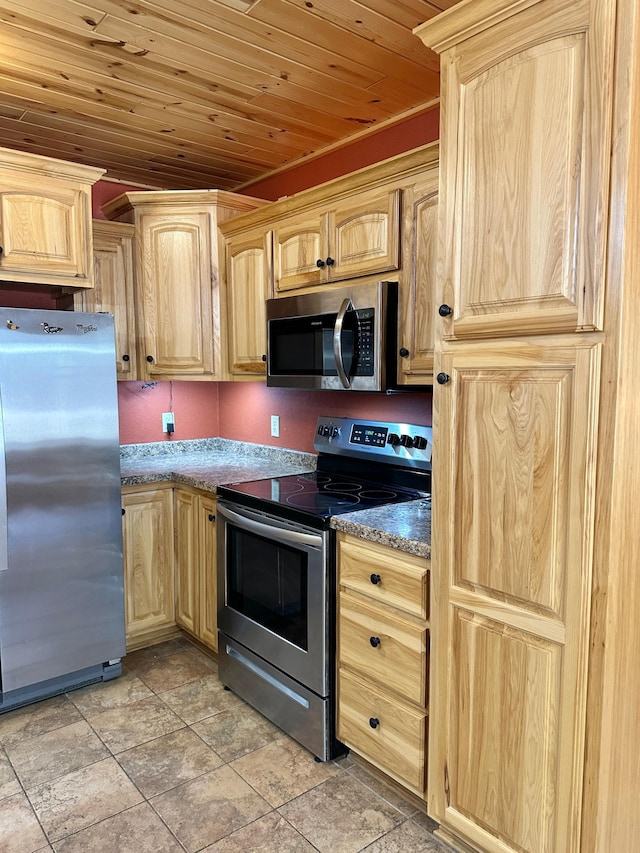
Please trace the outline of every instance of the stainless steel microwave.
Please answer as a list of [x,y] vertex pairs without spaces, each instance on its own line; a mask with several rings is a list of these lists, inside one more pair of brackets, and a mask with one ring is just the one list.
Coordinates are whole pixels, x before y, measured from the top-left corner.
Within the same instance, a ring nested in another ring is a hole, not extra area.
[[267,386],[305,389],[383,391],[397,387],[398,283],[382,281],[267,300]]

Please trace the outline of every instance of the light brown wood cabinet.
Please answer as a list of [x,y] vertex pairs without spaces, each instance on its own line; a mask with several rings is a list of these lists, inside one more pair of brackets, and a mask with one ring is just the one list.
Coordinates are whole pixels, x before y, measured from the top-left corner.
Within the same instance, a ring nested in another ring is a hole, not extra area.
[[130,192],[106,204],[103,209],[108,218],[136,224],[136,306],[138,333],[140,340],[138,359],[140,376],[151,379],[223,379],[225,375],[221,347],[220,265],[223,255],[218,233],[218,224],[230,217],[264,204],[258,200],[218,190],[191,191]]
[[122,495],[125,608],[126,642],[128,651],[177,635],[175,611],[173,492],[170,487],[124,486]]
[[176,581],[176,623],[194,637],[213,650],[217,650],[216,525],[216,498],[187,488],[176,488],[174,494]]
[[426,779],[428,643],[428,590],[429,560],[342,533],[338,533],[338,692],[337,737],[343,743],[415,794],[424,795]]
[[74,291],[73,298],[74,310],[92,312],[108,312],[114,315],[117,378],[124,380],[137,380],[136,328],[135,323],[133,252],[134,225],[95,219],[93,225],[94,288]]
[[226,334],[228,371],[233,379],[266,377],[266,300],[273,295],[272,242],[272,233],[268,228],[260,227],[247,232],[229,237],[226,242]]
[[274,223],[274,293],[345,280],[350,278],[398,270],[400,263],[400,189],[383,187],[379,189],[361,191],[333,203],[328,208],[323,206],[306,212],[301,216],[297,214]]
[[467,0],[417,30],[424,43],[442,53],[442,116],[438,303],[444,307],[437,319],[433,441],[437,451],[433,488],[434,548],[434,595],[428,791],[429,811],[446,839],[466,850],[530,853],[580,853],[597,848],[583,844],[585,763],[594,565],[596,454],[599,424],[604,286],[609,200],[614,18],[614,3],[591,0],[575,3]]
[[104,170],[7,149],[0,149],[0,281],[6,281],[76,287],[93,287],[91,214],[91,186],[104,174]]

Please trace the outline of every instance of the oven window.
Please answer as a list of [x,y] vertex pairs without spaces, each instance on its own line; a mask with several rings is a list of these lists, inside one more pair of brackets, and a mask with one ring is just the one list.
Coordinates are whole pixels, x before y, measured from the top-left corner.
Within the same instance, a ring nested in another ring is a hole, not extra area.
[[227,602],[230,607],[304,650],[308,650],[307,588],[308,580],[308,553],[234,527],[230,525],[227,529],[228,538],[227,573]]

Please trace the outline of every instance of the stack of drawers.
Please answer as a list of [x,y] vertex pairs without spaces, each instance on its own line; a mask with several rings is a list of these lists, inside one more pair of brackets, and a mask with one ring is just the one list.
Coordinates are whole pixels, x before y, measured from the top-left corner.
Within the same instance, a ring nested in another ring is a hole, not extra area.
[[427,741],[428,625],[428,587],[429,563],[427,559],[341,533],[338,537],[338,738],[363,758],[418,795],[424,796]]

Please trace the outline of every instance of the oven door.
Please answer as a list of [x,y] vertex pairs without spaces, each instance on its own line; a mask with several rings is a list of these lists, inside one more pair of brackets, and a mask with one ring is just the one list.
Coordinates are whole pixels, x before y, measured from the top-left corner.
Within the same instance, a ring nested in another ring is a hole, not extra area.
[[218,629],[323,698],[329,691],[328,660],[329,628],[328,591],[330,566],[327,531],[319,531],[236,504],[219,501],[217,510],[218,540]]

